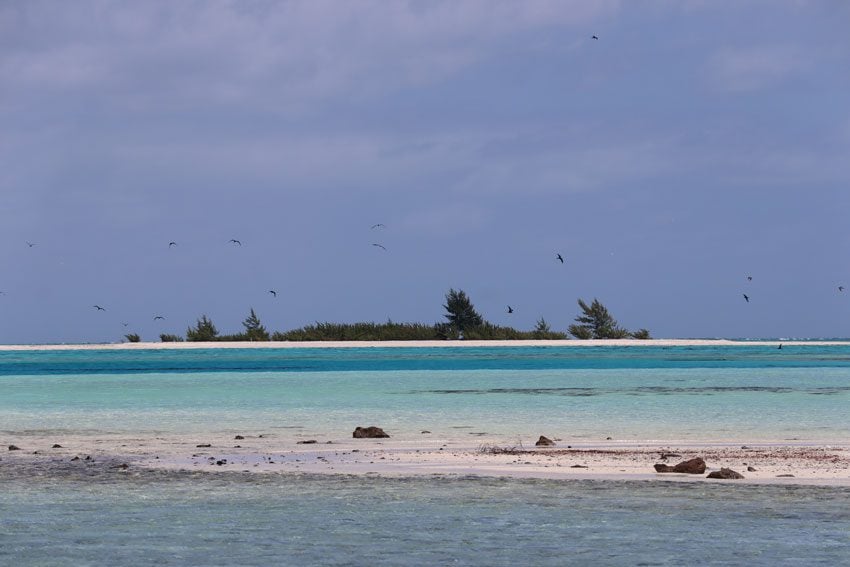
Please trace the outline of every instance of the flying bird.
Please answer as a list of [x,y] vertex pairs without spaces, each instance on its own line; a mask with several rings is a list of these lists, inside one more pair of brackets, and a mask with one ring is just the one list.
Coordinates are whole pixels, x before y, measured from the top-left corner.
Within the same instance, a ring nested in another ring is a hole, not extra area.
[[838,286],[839,293],[840,292],[844,292],[845,289],[844,286]]
[[35,246],[36,244],[37,243],[32,243],[28,241],[26,241],[26,243],[30,248]]
[[122,322],[122,324],[125,328],[126,327],[130,324],[126,322]]
[[158,320],[162,320],[166,319],[162,316],[157,315],[157,316],[154,317],[154,321]]
[[236,239],[230,239],[229,242],[235,244],[239,246],[242,246],[242,242]]
[[512,308],[509,304],[507,307],[507,312],[508,314],[512,314],[513,313],[513,309]]
[[598,36],[594,35],[592,35],[592,39],[597,40],[599,39]]
[[269,290],[269,293],[273,295],[276,299],[277,295],[277,292],[274,290]]
[[743,296],[746,302],[749,303],[750,301],[750,300],[747,294],[743,294]]
[[384,250],[385,251],[387,251],[387,248],[380,244],[376,243],[372,243],[372,246],[380,248]]
[[752,279],[752,276],[747,276],[747,280],[750,281],[752,281],[753,277]]
[[99,311],[105,311],[106,309],[98,305],[93,305],[94,308]]
[[556,257],[556,259],[560,261],[563,265],[564,262],[564,259],[560,253],[558,253]]
[[371,226],[371,229],[380,228],[386,228],[386,226],[382,223],[378,223]]
[[168,243],[169,248],[173,246],[177,246],[177,242],[173,241],[172,241]]

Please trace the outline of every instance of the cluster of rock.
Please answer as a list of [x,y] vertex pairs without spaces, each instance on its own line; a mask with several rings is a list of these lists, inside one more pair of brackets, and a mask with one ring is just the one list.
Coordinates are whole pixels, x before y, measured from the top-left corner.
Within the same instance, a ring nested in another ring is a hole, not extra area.
[[[706,470],[706,463],[700,456],[686,461],[683,461],[673,466],[662,464],[655,464],[654,467],[657,473],[703,474]],[[707,475],[707,478],[728,480],[735,479],[745,479],[743,475],[729,468],[722,468],[718,471],[713,471]]]
[[379,427],[373,426],[365,427],[361,427],[357,426],[353,433],[353,438],[387,438],[391,437]]

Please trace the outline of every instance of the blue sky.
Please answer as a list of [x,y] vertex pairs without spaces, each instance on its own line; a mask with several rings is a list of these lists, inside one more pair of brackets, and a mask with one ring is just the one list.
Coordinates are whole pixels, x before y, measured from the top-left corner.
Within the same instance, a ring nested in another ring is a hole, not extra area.
[[464,288],[488,320],[527,329],[541,316],[563,331],[577,313],[576,299],[598,297],[627,328],[647,327],[658,337],[850,336],[850,293],[836,290],[850,283],[850,40],[850,4],[842,2],[658,2],[640,2],[370,2],[39,2],[0,2],[0,343],[119,341],[128,328],[153,341],[162,332],[181,333],[204,312],[224,331],[235,332],[252,306],[270,329],[289,329],[314,321],[438,321],[446,290]]

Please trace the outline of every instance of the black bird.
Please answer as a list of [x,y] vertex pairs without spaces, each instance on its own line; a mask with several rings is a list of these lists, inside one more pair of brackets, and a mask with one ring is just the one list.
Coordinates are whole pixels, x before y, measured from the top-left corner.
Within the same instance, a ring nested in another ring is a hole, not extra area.
[[750,300],[747,294],[743,294],[743,296],[746,302],[749,303]]
[[162,316],[158,316],[158,315],[154,317],[154,321],[158,320],[162,320],[166,319]]
[[97,309],[95,310],[101,311],[105,311],[105,308],[102,307],[98,305],[94,305],[93,307]]
[[177,246],[177,243],[174,241],[170,241],[168,247],[169,245],[169,248],[173,246]]
[[841,292],[844,292],[845,289],[844,286],[838,286],[838,290]]
[[592,35],[592,39],[597,40],[599,39],[598,36],[594,35]]
[[780,349],[781,350],[783,345],[782,344],[781,342],[778,347],[778,349]]
[[753,277],[752,279],[752,276],[747,276],[747,280],[750,281],[752,281]]
[[130,324],[126,322],[122,322],[122,324],[125,328],[126,327]]
[[242,242],[236,239],[230,239],[229,242],[235,244],[239,246],[242,246]]
[[386,226],[382,223],[378,223],[371,226],[371,229],[379,228],[386,228]]
[[507,312],[508,314],[512,314],[513,313],[513,309],[512,308],[509,304],[507,307]]
[[376,243],[372,243],[372,246],[381,248],[382,249],[385,251],[388,250],[383,245]]
[[30,248],[35,246],[36,244],[37,243],[32,243],[28,241],[26,243]]
[[273,295],[276,299],[277,295],[277,292],[274,290],[269,290],[269,293]]
[[560,261],[563,265],[564,261],[564,260],[561,254],[559,252],[556,257],[556,259]]

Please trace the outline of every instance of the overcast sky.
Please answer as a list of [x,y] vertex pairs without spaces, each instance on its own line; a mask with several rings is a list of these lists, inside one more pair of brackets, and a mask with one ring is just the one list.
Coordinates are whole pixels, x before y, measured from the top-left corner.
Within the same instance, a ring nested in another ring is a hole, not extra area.
[[850,328],[850,279],[850,3],[837,1],[573,2],[568,1],[290,2],[242,1],[0,1],[0,292],[0,343],[119,341],[129,329],[152,341],[162,332],[181,333],[204,313],[224,332],[236,332],[251,306],[272,331],[318,321],[441,321],[444,293],[451,287],[464,289],[488,320],[527,329],[541,316],[562,331],[577,314],[576,298],[599,298],[628,328],[647,327],[658,337],[848,337]]

